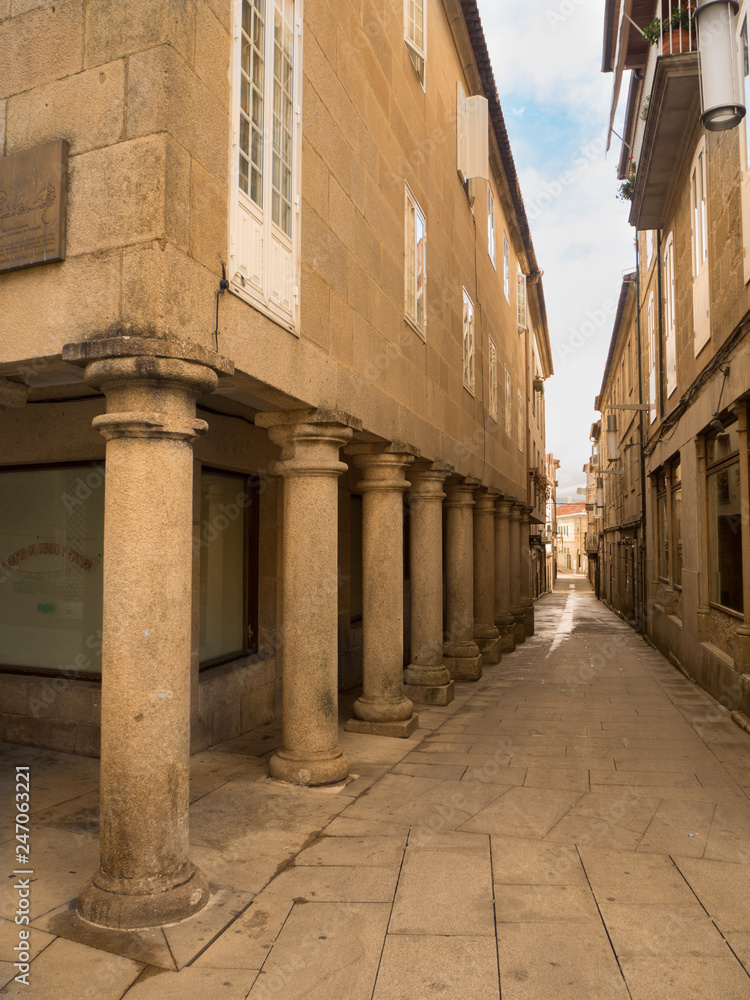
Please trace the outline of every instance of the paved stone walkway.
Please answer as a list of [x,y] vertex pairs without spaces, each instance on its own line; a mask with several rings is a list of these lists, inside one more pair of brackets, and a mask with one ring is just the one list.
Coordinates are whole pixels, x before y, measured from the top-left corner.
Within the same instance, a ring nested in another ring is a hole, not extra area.
[[[498,1000],[750,1000],[750,738],[710,699],[597,601],[581,578],[559,577],[557,590],[536,605],[537,634],[475,684],[459,684],[454,704],[421,712],[421,729],[407,741],[341,733],[356,779],[328,790],[282,786],[265,777],[266,758],[278,743],[278,728],[271,726],[193,757],[191,854],[212,880],[217,893],[204,914],[185,924],[141,935],[93,935],[76,923],[68,903],[96,864],[97,761],[11,745],[1,759],[5,779],[15,763],[32,765],[32,956],[29,988],[13,982],[14,891],[2,893],[1,995],[39,1000],[215,1000]],[[15,869],[7,822],[0,838],[4,871]]]

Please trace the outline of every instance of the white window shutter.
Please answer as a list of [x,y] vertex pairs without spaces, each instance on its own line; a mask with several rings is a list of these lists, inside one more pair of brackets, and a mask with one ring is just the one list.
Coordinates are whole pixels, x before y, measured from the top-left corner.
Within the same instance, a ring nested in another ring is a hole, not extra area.
[[479,96],[472,96],[465,100],[466,110],[465,116],[467,137],[466,146],[465,177],[470,178],[482,178],[489,181],[489,143],[488,102],[486,98]]
[[271,239],[269,267],[269,285],[268,292],[270,301],[286,311],[291,313],[294,302],[294,289],[293,256],[290,248],[284,243],[272,236]]
[[693,287],[694,345],[694,352],[696,356],[710,339],[710,320],[709,269],[705,265],[700,276],[694,280]]
[[233,278],[238,272],[250,286],[258,291],[262,291],[262,266],[264,247],[264,229],[262,221],[244,205],[242,197],[238,194],[236,254],[233,272]]

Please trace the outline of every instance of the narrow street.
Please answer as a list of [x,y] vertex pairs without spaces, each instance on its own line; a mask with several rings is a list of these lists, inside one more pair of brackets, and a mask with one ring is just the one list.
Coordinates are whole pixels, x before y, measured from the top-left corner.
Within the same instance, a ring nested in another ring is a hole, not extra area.
[[[6,746],[4,775],[19,761],[32,765],[32,986],[12,982],[13,915],[9,897],[3,903],[3,996],[61,1000],[164,1000],[197,998],[314,1000],[628,1000],[748,1000],[750,980],[750,740],[713,701],[595,599],[584,578],[561,575],[555,591],[536,604],[536,634],[474,684],[458,683],[455,703],[419,712],[421,728],[408,741],[341,733],[341,745],[352,761],[353,781],[330,788],[285,787],[266,778],[266,760],[279,740],[276,726],[249,734],[192,758],[191,858],[209,875],[216,896],[204,913],[184,924],[132,935],[127,956],[105,953],[119,935],[85,929],[66,905],[97,861],[97,761],[20,746]],[[7,872],[13,868],[6,832],[3,858]]]

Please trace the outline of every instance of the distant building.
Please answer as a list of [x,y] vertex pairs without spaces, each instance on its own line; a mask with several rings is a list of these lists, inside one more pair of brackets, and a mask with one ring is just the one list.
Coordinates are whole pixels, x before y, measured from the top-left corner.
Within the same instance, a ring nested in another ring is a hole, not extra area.
[[564,573],[573,573],[586,575],[588,563],[585,547],[585,539],[587,528],[586,502],[578,502],[559,505],[556,508],[557,536],[557,563],[558,571]]

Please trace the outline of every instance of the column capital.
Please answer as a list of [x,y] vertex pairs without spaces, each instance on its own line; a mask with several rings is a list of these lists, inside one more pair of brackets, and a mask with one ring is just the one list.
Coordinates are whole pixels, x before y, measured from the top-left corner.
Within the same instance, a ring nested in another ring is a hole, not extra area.
[[522,518],[522,513],[523,503],[519,501],[515,501],[511,504],[510,513],[510,519],[513,521],[520,521]]
[[443,488],[446,480],[453,471],[453,466],[441,463],[434,463],[421,459],[416,459],[406,472],[409,483],[409,497],[411,501],[442,502],[446,495]]
[[86,365],[85,378],[88,384],[103,391],[107,398],[107,412],[94,418],[91,425],[108,440],[123,438],[156,438],[188,441],[207,430],[208,424],[195,416],[195,402],[198,395],[212,392],[219,381],[214,371],[205,365],[180,359],[149,356],[117,356],[91,361]]
[[475,513],[487,513],[495,515],[495,505],[497,497],[497,491],[490,488],[483,487],[478,489],[475,495]]
[[325,411],[304,410],[256,414],[255,424],[268,430],[269,438],[281,448],[281,458],[271,463],[270,468],[272,474],[284,476],[339,476],[347,471],[348,465],[339,459],[339,449],[350,441],[353,433],[352,427],[335,417],[343,415]]
[[368,443],[349,444],[345,449],[346,454],[351,457],[354,465],[362,470],[363,478],[356,486],[364,492],[376,490],[395,490],[404,492],[410,487],[404,476],[404,471],[414,460],[414,450],[405,445]]
[[465,477],[451,476],[445,484],[445,489],[447,497],[445,504],[446,508],[453,507],[473,507],[475,503],[474,496],[475,492],[481,485],[481,481],[475,478]]
[[495,514],[496,518],[500,518],[509,519],[512,506],[513,506],[513,498],[507,497],[501,495],[495,499]]
[[122,358],[155,358],[180,360],[207,367],[218,374],[233,375],[234,365],[230,359],[187,339],[180,339],[173,337],[159,337],[121,332],[112,336],[65,344],[62,349],[62,360],[87,367],[91,362],[111,360]]

